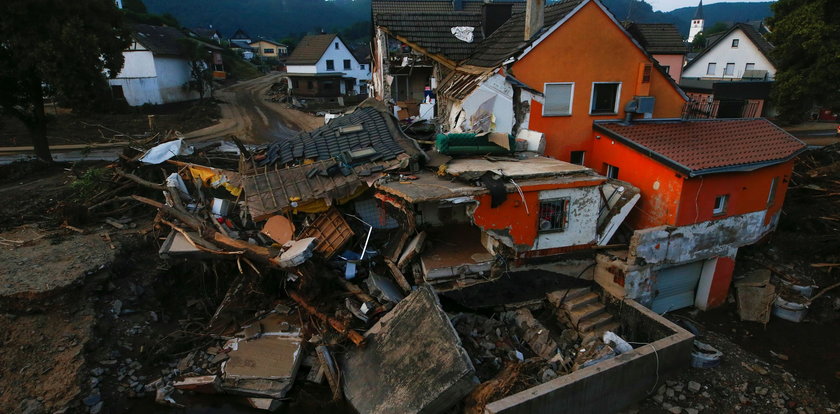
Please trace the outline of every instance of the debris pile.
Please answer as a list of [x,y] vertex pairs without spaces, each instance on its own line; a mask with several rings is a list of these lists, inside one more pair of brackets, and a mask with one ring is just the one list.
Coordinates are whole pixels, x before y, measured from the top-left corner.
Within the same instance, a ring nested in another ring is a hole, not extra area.
[[[252,407],[273,411],[286,403],[301,382],[328,386],[333,401],[345,399],[358,412],[442,412],[465,400],[475,409],[484,404],[632,350],[618,335],[620,326],[586,282],[544,270],[519,277],[531,286],[510,297],[494,296],[506,311],[492,315],[446,309],[428,282],[438,280],[456,287],[464,277],[491,289],[507,289],[514,279],[492,286],[510,268],[499,245],[495,257],[483,245],[479,228],[469,224],[465,205],[476,202],[471,196],[492,193],[492,203],[500,203],[520,186],[512,179],[550,179],[555,173],[596,184],[602,182],[584,168],[541,159],[474,159],[437,170],[452,181],[419,170],[431,157],[401,131],[397,120],[374,103],[364,104],[320,128],[261,147],[247,147],[237,141],[194,147],[178,139],[143,148],[129,148],[117,164],[109,166],[112,188],[92,198],[87,212],[107,225],[124,230],[135,223],[135,215],[155,212],[151,226],[141,230],[160,235],[160,257],[187,266],[210,269],[226,272],[220,301],[189,299],[187,306],[204,306],[207,317],[177,321],[189,338],[159,378],[138,376],[139,361],[120,363],[119,383],[136,397],[153,395],[158,404],[185,408],[196,394],[223,394]],[[447,218],[436,218],[397,192],[429,197],[423,191],[437,192],[429,200],[464,209],[448,214],[461,222],[445,226]],[[111,306],[116,317],[128,310],[116,299]],[[504,136],[505,154],[512,154],[513,138]],[[501,167],[496,175],[484,173],[494,166]],[[134,334],[143,335],[145,327],[139,324]],[[480,380],[491,383],[477,389]]]

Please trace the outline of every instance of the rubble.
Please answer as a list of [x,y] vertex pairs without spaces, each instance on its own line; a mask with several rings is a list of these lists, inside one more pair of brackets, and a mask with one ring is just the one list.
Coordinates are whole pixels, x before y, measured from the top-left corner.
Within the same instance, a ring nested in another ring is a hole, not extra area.
[[420,287],[401,302],[366,333],[366,347],[350,349],[341,362],[344,392],[350,402],[358,412],[371,413],[383,413],[398,412],[404,413],[439,412],[446,410],[470,392],[474,386],[474,368],[447,316],[440,307],[437,297],[429,287]]

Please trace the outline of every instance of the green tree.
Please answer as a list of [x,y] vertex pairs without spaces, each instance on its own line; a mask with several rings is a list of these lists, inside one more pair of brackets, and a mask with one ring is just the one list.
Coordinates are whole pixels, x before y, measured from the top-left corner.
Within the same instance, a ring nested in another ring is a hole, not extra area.
[[773,92],[773,97],[779,111],[779,119],[788,123],[798,123],[805,119],[814,105],[824,106],[836,111],[840,109],[840,10],[834,0],[780,0],[772,5],[775,16],[768,21],[771,29],[768,39],[775,47],[772,53],[777,69]]
[[212,73],[211,66],[212,52],[205,43],[189,38],[178,40],[187,57],[189,57],[191,70],[190,79],[187,83],[186,87],[199,93],[200,100],[204,99],[206,93],[209,91],[212,98]]
[[123,66],[122,50],[129,45],[129,36],[122,26],[122,13],[117,9],[113,0],[6,0],[0,18],[0,31],[3,35],[0,41],[0,110],[20,119],[29,130],[37,157],[45,161],[52,161],[47,138],[47,119],[44,109],[44,97],[48,90],[60,93],[73,108],[81,108],[98,98],[106,85],[104,74],[115,76]]

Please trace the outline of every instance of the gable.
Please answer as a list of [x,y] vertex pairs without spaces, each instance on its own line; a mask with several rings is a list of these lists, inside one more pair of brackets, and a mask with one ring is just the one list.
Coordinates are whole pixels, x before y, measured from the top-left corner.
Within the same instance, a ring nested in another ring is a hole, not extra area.
[[[733,26],[726,32],[718,36],[709,46],[686,65],[682,76],[693,77],[705,75],[707,63],[714,62],[721,66],[729,62],[735,63],[740,66],[747,62],[755,63],[757,69],[775,73],[776,69],[771,56],[773,46],[768,42],[750,25],[740,23]],[[738,48],[732,48],[732,39],[738,39],[739,43]],[[743,69],[742,66],[735,69]]]
[[[681,106],[687,99],[683,92],[669,76],[665,74],[652,58],[597,1],[591,0],[584,3],[576,10],[547,30],[520,54],[513,64],[514,75],[523,82],[542,91],[544,82],[622,82],[622,96],[627,92],[634,96],[640,65],[651,64],[660,69],[651,72],[650,95],[657,97],[656,107]],[[599,27],[597,36],[592,35],[592,27]],[[582,85],[588,90],[591,85]]]

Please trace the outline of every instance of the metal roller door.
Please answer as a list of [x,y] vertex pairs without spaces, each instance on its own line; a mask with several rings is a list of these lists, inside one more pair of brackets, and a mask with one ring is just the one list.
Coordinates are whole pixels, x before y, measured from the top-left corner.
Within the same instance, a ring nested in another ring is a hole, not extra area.
[[704,262],[703,260],[656,271],[656,281],[654,287],[654,298],[650,309],[659,314],[677,310],[694,305],[696,292]]

